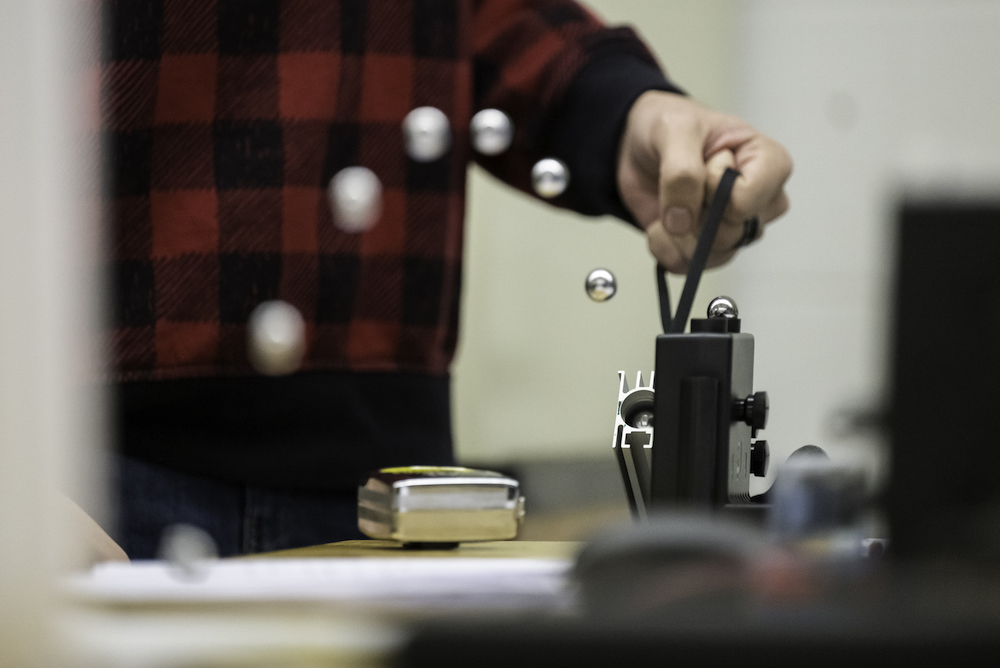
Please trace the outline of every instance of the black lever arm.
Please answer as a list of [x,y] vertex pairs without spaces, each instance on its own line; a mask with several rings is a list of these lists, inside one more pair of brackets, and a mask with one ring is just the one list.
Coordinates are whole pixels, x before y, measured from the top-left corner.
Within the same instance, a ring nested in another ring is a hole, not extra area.
[[691,260],[676,314],[672,319],[669,294],[666,277],[666,269],[661,265],[657,264],[657,281],[662,325],[665,333],[683,333],[686,325],[701,276],[705,268],[736,179],[741,174],[736,170],[727,167],[720,181],[705,217],[696,248]]

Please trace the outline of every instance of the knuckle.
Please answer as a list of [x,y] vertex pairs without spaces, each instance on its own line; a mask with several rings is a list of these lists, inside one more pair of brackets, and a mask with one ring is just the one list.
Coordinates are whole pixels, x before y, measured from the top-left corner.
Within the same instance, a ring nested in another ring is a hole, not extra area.
[[726,251],[732,248],[735,244],[741,240],[743,233],[743,225],[728,225],[719,231],[713,246],[713,253],[717,253],[722,251]]
[[787,197],[783,197],[776,207],[775,212],[775,218],[784,215],[788,211],[790,207],[790,203]]
[[698,183],[703,177],[702,171],[696,165],[689,163],[669,166],[665,175],[668,181],[681,185],[692,185]]
[[726,211],[726,220],[732,222],[732,224],[742,226],[743,222],[755,215],[760,215],[762,207],[759,202],[759,195],[754,191],[740,188],[734,190]]
[[731,200],[728,208],[727,219],[732,221],[737,225],[742,225],[744,221],[759,213],[751,207],[748,203],[740,201],[735,201]]
[[781,168],[786,180],[792,175],[792,171],[795,169],[795,165],[792,160],[792,156],[785,147],[778,143],[778,146],[781,150]]
[[736,252],[735,250],[725,250],[727,251],[713,253],[709,258],[707,265],[708,268],[714,268],[723,265],[731,260],[735,256]]
[[658,112],[652,120],[653,126],[656,130],[664,135],[674,135],[680,133],[686,133],[699,130],[703,122],[702,116],[699,112],[699,108],[686,98],[680,98]]
[[660,232],[660,225],[653,225],[646,230],[647,245],[651,253],[658,256],[660,253],[662,248],[666,245],[665,232]]
[[669,192],[678,193],[699,194],[704,185],[706,177],[703,166],[690,163],[668,165],[664,170],[663,177],[663,185]]
[[673,273],[683,273],[687,267],[687,262],[683,256],[672,242],[665,231],[661,234],[649,234],[647,238],[648,246],[650,252],[657,261]]

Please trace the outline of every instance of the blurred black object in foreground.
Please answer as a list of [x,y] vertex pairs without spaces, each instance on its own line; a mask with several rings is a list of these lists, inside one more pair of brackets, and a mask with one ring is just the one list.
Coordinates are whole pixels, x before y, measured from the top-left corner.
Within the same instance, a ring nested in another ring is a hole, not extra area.
[[998,655],[1000,639],[966,629],[874,627],[849,635],[844,629],[816,626],[809,630],[788,632],[780,629],[679,629],[641,622],[628,624],[612,619],[574,623],[563,620],[546,622],[495,620],[488,624],[463,622],[440,625],[419,632],[397,664],[406,667],[475,666],[479,668],[543,667],[548,668],[578,668],[582,666],[657,666],[713,668],[775,668],[783,666],[808,666],[812,668],[885,668],[889,666],[982,666],[986,657]]
[[1000,554],[1000,471],[996,464],[1000,447],[1000,209],[1000,203],[938,202],[904,204],[900,210],[896,271],[890,430],[892,451],[890,486],[886,502],[891,533],[891,553],[905,561],[934,557],[994,561]]

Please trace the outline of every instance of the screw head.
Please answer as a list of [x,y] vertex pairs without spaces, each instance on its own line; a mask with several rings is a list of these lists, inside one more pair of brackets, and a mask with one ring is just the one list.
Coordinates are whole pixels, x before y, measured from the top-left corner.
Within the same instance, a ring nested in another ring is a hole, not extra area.
[[538,195],[546,199],[551,199],[563,193],[568,186],[570,178],[568,167],[560,160],[553,158],[546,158],[537,162],[534,166],[531,173],[533,188]]
[[587,276],[585,283],[586,292],[593,301],[602,302],[609,300],[614,296],[617,290],[617,282],[615,276],[608,270],[599,268],[591,271]]
[[403,122],[403,130],[407,153],[414,160],[420,162],[432,162],[443,156],[451,146],[451,135],[450,124],[446,115],[440,110],[434,107],[425,106],[414,109],[408,113]]
[[470,123],[471,142],[474,149],[483,155],[494,156],[505,152],[511,145],[513,138],[514,130],[512,121],[505,113],[497,109],[483,109],[473,116]]

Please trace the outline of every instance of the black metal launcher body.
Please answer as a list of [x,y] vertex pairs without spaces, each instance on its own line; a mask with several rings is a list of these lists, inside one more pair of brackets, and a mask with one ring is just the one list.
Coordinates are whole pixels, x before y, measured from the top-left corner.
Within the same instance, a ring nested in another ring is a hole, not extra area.
[[[651,507],[684,505],[721,507],[731,503],[749,503],[753,428],[739,414],[753,391],[754,337],[739,331],[739,320],[712,319],[700,322],[722,325],[723,331],[695,331],[685,334],[662,334],[656,338],[656,383],[655,402],[656,428],[653,439],[651,470]],[[692,321],[692,329],[696,329],[698,321]]]

